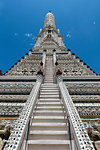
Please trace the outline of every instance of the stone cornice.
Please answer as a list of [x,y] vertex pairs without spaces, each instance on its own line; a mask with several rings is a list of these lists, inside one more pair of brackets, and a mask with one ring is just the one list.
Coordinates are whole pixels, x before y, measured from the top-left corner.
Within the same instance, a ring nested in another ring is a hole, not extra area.
[[36,80],[37,76],[33,75],[34,76],[0,76],[0,81],[5,80],[5,81],[10,80]]
[[81,80],[79,81],[84,80],[84,81],[87,80],[92,80],[90,81],[95,80],[100,81],[100,76],[94,76],[96,75],[92,76],[76,76],[78,77],[74,76],[62,76],[62,79],[66,81],[71,80],[71,81],[76,80],[76,81]]

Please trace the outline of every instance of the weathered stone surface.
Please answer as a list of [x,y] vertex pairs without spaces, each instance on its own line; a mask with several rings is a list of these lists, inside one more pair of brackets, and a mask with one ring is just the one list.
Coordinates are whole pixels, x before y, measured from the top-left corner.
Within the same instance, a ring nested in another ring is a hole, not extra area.
[[84,65],[78,61],[77,60],[76,58],[71,55],[66,55],[68,54],[63,55],[59,54],[61,55],[57,55],[58,68],[62,71],[64,77],[65,76],[74,76],[72,77],[77,76],[96,76],[94,72],[93,74],[93,71],[92,71]]

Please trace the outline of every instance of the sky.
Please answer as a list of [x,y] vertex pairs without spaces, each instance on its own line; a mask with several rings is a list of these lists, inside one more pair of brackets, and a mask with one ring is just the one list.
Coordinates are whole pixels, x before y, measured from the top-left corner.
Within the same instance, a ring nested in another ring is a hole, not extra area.
[[0,0],[0,68],[4,74],[11,66],[12,66],[23,56],[30,50],[28,49],[32,49],[35,43],[36,36],[38,35],[40,28],[43,28],[45,15],[51,10],[55,17],[56,26],[57,30],[59,27],[60,31],[60,32],[63,36],[65,44],[67,49],[71,49],[71,51],[75,53],[75,56],[77,56],[81,59],[97,73],[100,74],[100,19],[100,0]]

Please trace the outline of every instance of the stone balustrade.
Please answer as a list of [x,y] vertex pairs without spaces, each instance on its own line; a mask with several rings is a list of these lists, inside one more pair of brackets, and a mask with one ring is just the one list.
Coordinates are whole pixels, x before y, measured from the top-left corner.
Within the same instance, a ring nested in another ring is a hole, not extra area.
[[35,106],[37,98],[38,98],[39,92],[40,87],[42,82],[42,76],[40,75],[38,75],[37,80],[30,94],[24,107],[17,121],[16,122],[14,129],[9,138],[5,146],[4,150],[19,150],[25,145],[27,137],[28,132],[28,128],[31,116],[32,116],[33,110]]
[[54,50],[53,55],[53,60],[54,66],[55,68],[56,58],[56,50]]
[[43,60],[42,58],[43,66],[43,71],[45,67],[46,57],[46,51],[44,49],[43,56]]
[[56,78],[56,69],[57,69],[55,64],[56,62],[56,50],[54,50],[53,53],[53,65],[54,69],[53,70],[54,82],[56,81],[55,76]]
[[93,146],[89,138],[87,133],[81,120],[77,111],[71,98],[65,85],[63,81],[62,81],[60,76],[58,76],[58,83],[61,94],[61,95],[64,105],[66,113],[69,119],[71,131],[72,135],[73,133],[75,144],[78,150],[94,150]]

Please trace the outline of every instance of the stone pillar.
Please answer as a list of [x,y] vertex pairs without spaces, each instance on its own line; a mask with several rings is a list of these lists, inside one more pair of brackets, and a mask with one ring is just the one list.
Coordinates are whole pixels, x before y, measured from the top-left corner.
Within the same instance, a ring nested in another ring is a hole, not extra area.
[[44,50],[43,53],[43,60],[42,58],[43,66],[43,71],[45,67],[46,57],[46,50]]
[[56,50],[54,48],[53,53],[53,59],[54,67],[55,69],[56,57]]
[[53,53],[53,63],[54,69],[53,70],[54,82],[56,82],[56,64],[55,66],[56,60],[56,50],[54,48]]

